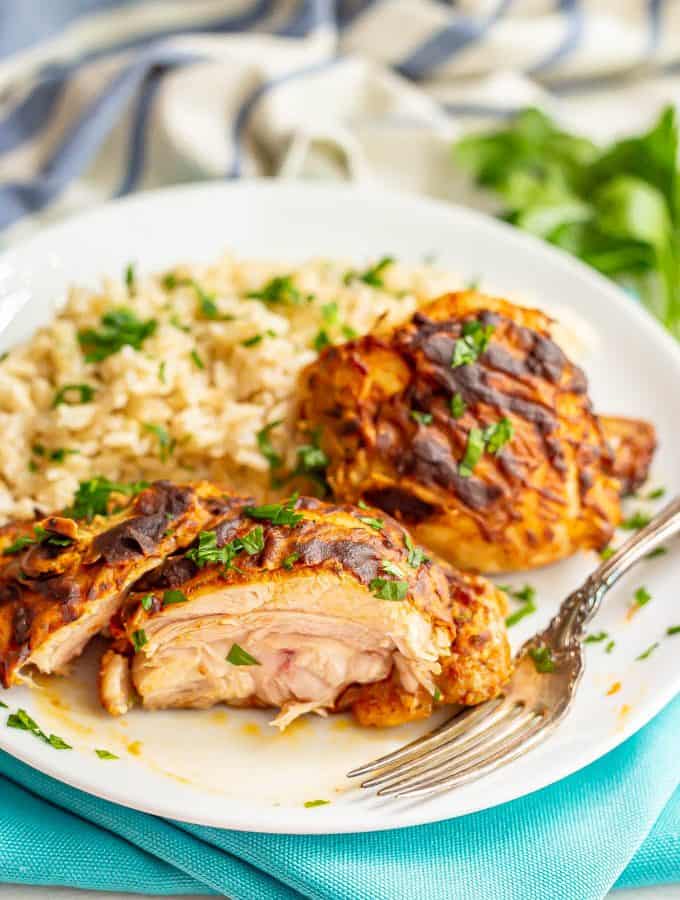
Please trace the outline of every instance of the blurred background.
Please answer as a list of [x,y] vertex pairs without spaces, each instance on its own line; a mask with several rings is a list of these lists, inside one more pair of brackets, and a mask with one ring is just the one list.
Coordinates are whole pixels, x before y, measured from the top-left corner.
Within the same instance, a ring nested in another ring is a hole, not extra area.
[[[5,0],[0,6],[0,235],[7,244],[47,221],[119,195],[181,182],[256,176],[348,179],[377,183],[481,207],[560,245],[616,279],[642,300],[676,335],[680,334],[677,161],[677,133],[673,108],[680,98],[680,0],[195,0]],[[622,148],[611,143],[632,135],[639,140]]]

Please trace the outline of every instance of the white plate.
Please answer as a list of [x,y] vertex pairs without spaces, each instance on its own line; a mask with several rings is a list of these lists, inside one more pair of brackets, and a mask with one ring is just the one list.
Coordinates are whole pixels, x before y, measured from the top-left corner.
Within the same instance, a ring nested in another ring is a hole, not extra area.
[[[75,747],[72,752],[53,750],[27,733],[1,727],[0,747],[59,780],[112,801],[175,819],[228,828],[276,832],[323,833],[387,829],[453,817],[512,800],[560,779],[604,754],[646,723],[678,691],[680,637],[665,638],[666,627],[680,622],[676,586],[680,573],[680,552],[642,563],[608,598],[594,628],[609,630],[617,645],[608,656],[600,643],[587,647],[587,672],[571,715],[544,746],[496,774],[442,797],[415,802],[379,801],[344,780],[346,770],[404,742],[426,726],[422,724],[391,730],[360,730],[343,718],[301,721],[282,736],[267,727],[267,713],[226,710],[150,713],[135,711],[115,721],[98,709],[92,675],[83,675],[92,660],[85,659],[68,680],[52,679],[42,692],[16,688],[2,698],[14,708],[25,707],[45,729],[59,734]],[[0,321],[8,300],[28,292],[29,301],[3,338],[6,347],[47,319],[69,282],[95,283],[103,273],[119,275],[128,261],[136,259],[143,270],[155,270],[182,260],[210,260],[227,247],[240,254],[293,260],[317,254],[365,259],[388,253],[413,262],[435,253],[441,265],[468,278],[482,276],[482,287],[527,297],[540,304],[568,306],[588,320],[600,337],[600,347],[584,361],[598,410],[650,418],[658,427],[661,445],[654,467],[655,482],[679,493],[680,353],[676,344],[633,301],[596,274],[544,244],[474,212],[413,197],[359,188],[262,182],[181,187],[115,203],[48,230],[0,258]],[[563,597],[596,565],[594,553],[512,580],[518,586],[529,580],[538,590],[540,612],[511,630],[516,644],[547,621]],[[654,599],[629,622],[625,617],[634,589],[644,583]],[[101,761],[92,751],[104,747],[121,756],[120,761]],[[656,640],[661,646],[644,662],[635,658]],[[330,799],[329,805],[305,809],[305,800]],[[617,681],[621,690],[607,694]]]

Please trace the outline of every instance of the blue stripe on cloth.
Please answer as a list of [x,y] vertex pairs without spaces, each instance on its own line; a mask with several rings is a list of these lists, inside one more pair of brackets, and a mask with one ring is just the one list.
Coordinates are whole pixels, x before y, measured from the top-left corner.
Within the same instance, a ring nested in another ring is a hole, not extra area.
[[241,158],[241,144],[244,132],[251,114],[254,108],[262,97],[278,87],[291,81],[329,69],[345,61],[342,57],[337,57],[311,65],[263,83],[250,93],[239,109],[232,127],[232,138],[234,149],[234,157],[231,167],[226,174],[227,179],[240,177],[242,169]]
[[446,103],[442,104],[443,109],[448,113],[453,115],[479,117],[508,118],[516,115],[524,108],[523,106],[509,107],[502,107],[488,104],[469,102],[457,102],[455,103]]
[[347,28],[368,9],[376,4],[380,0],[338,0],[337,7],[337,23],[340,29]]
[[580,0],[557,0],[558,9],[566,16],[566,33],[557,48],[550,53],[542,60],[529,69],[529,74],[534,75],[547,71],[566,59],[570,53],[580,45],[585,27],[585,13]]
[[458,16],[448,25],[426,40],[405,59],[395,66],[396,70],[405,76],[416,80],[426,76],[461,51],[484,38],[496,22],[509,10],[513,0],[501,0],[489,16],[482,20]]
[[153,66],[181,65],[197,60],[197,55],[174,50],[170,51],[164,50],[159,58],[152,54],[148,54],[118,74],[111,83],[90,105],[44,166],[41,173],[32,181],[7,183],[0,186],[0,228],[8,226],[29,212],[35,212],[44,207],[62,192],[74,178],[81,174],[107,136],[120,118],[121,111],[144,82]]
[[649,37],[648,50],[650,54],[654,52],[658,46],[661,33],[661,13],[664,0],[648,0]]
[[0,7],[0,59],[32,46],[57,34],[80,18],[93,13],[109,10],[121,6],[131,6],[139,0],[54,0],[50,2],[43,0],[4,0]]
[[299,6],[286,24],[276,32],[279,36],[292,37],[303,37],[321,25],[334,23],[334,0],[302,0]]
[[[7,152],[33,137],[41,128],[46,126],[68,81],[83,64],[94,62],[107,55],[132,49],[183,34],[207,32],[233,32],[253,28],[273,11],[276,0],[257,0],[248,9],[235,15],[199,25],[184,26],[155,32],[99,48],[84,55],[74,62],[51,67],[43,73],[46,80],[40,81],[27,95],[0,123],[0,152]],[[44,84],[50,84],[49,91]]]

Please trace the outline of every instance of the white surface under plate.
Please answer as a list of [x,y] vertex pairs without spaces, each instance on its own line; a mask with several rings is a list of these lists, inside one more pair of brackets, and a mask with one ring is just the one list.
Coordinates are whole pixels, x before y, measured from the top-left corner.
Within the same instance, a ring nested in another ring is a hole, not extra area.
[[[587,646],[587,670],[574,708],[562,727],[541,748],[491,776],[442,797],[416,801],[380,801],[346,781],[345,771],[402,743],[427,726],[422,723],[391,730],[360,730],[344,717],[300,721],[282,735],[267,727],[267,712],[224,710],[150,713],[136,710],[115,721],[99,710],[92,676],[83,678],[96,647],[68,679],[51,679],[42,690],[14,689],[2,698],[13,708],[25,707],[45,729],[59,734],[75,747],[72,752],[54,750],[23,731],[0,728],[0,747],[51,776],[112,801],[176,819],[235,829],[318,833],[386,829],[458,816],[517,798],[560,779],[606,753],[647,722],[678,691],[680,637],[665,638],[666,627],[680,622],[677,600],[680,552],[645,562],[612,592],[593,627],[609,631],[617,645],[609,655],[600,643]],[[29,302],[4,334],[2,350],[46,320],[70,281],[94,284],[103,273],[119,275],[128,261],[136,260],[141,270],[156,270],[183,260],[210,260],[226,248],[243,255],[294,260],[316,255],[351,257],[359,261],[389,253],[415,263],[434,253],[440,265],[470,278],[481,276],[482,288],[527,297],[548,307],[563,305],[588,320],[601,342],[583,361],[598,410],[652,419],[661,437],[652,479],[673,494],[680,492],[680,390],[680,352],[674,342],[632,300],[585,267],[540,242],[471,211],[363,188],[269,183],[219,184],[176,188],[115,203],[48,230],[0,257],[0,316],[28,291]],[[515,645],[547,621],[562,599],[597,563],[590,553],[531,574],[502,580],[521,585],[528,579],[538,590],[539,611],[511,630]],[[626,617],[634,589],[644,583],[654,599],[631,620]],[[107,748],[122,759],[103,762],[92,749]],[[661,646],[644,662],[635,658],[656,640]],[[329,805],[305,808],[305,800],[330,799]],[[621,690],[607,692],[618,681]]]

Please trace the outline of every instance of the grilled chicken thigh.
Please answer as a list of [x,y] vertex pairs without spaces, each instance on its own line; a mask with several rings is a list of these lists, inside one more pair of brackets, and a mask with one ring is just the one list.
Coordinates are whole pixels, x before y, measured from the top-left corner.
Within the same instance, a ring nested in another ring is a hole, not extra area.
[[6,688],[19,681],[26,667],[33,666],[46,673],[62,670],[71,659],[81,653],[88,641],[108,625],[121,603],[129,586],[150,568],[158,565],[167,555],[192,542],[201,529],[223,507],[222,492],[211,485],[175,486],[167,482],[157,482],[131,499],[116,491],[110,492],[112,500],[120,500],[124,508],[109,515],[96,515],[89,521],[58,514],[32,523],[11,524],[0,530],[0,680]]
[[370,509],[335,506],[310,498],[255,508],[236,497],[187,552],[173,555],[136,583],[120,616],[112,624],[115,646],[103,659],[100,680],[102,702],[113,715],[126,711],[133,699],[133,687],[145,708],[208,707],[216,703],[281,709],[274,723],[283,728],[302,713],[352,708],[362,724],[388,725],[428,715],[436,701],[475,704],[496,695],[510,674],[510,658],[504,623],[504,594],[480,577],[458,575],[448,566],[428,559],[397,522]]
[[416,313],[407,324],[326,349],[301,375],[301,429],[316,436],[330,461],[326,476],[336,499],[343,502],[367,501],[398,517],[420,541],[462,569],[485,572],[526,569],[552,562],[582,549],[604,547],[620,518],[620,494],[643,481],[655,447],[654,427],[644,422],[598,418],[591,409],[584,372],[570,362],[550,337],[550,321],[543,313],[469,290],[442,297]]

